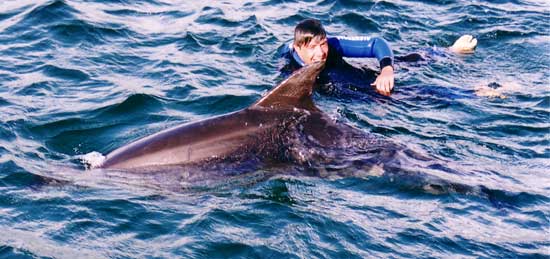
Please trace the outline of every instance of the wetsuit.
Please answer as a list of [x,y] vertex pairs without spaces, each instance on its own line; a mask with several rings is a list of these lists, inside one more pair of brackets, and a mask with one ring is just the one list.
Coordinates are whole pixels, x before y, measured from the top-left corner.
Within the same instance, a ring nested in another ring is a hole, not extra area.
[[[376,57],[380,64],[380,69],[386,66],[393,66],[393,53],[387,42],[381,38],[375,37],[327,37],[328,49],[328,54],[325,67],[329,69],[335,66],[342,65],[343,60],[342,57]],[[305,64],[293,48],[291,43],[286,45],[282,52],[282,56],[290,60],[283,70],[289,70],[293,71],[300,68]]]
[[[333,93],[336,91],[344,90],[350,86],[354,88],[371,89],[370,84],[376,79],[376,71],[353,67],[344,60],[343,57],[374,57],[378,59],[381,69],[386,66],[393,66],[394,58],[393,53],[387,42],[381,38],[377,37],[327,37],[328,51],[325,68],[321,73],[318,82],[329,88],[317,88],[323,92],[329,92]],[[283,78],[289,76],[291,73],[305,65],[303,61],[290,43],[284,47],[280,53],[287,60],[286,64],[281,70]]]

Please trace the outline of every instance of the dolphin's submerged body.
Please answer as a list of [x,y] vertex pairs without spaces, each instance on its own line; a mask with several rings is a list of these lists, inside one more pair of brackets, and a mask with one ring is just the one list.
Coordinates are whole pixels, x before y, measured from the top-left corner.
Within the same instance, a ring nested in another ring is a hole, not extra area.
[[323,68],[323,64],[315,63],[297,71],[253,105],[243,110],[196,122],[184,124],[149,136],[112,151],[99,167],[110,169],[145,169],[150,170],[167,166],[183,166],[210,163],[254,160],[278,162],[297,162],[301,164],[314,164],[327,161],[336,162],[341,156],[355,152],[367,152],[377,147],[379,152],[383,147],[385,154],[390,150],[391,144],[348,125],[336,122],[317,108],[311,98],[317,76]]

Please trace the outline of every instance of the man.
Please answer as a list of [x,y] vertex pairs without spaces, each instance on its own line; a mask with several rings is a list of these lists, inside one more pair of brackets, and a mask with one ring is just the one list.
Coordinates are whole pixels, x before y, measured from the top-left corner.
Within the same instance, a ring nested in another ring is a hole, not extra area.
[[[376,91],[382,95],[389,96],[394,86],[394,71],[393,67],[394,59],[393,53],[389,45],[384,39],[377,37],[327,37],[326,32],[320,22],[314,19],[306,19],[298,24],[295,28],[294,35],[294,40],[291,46],[289,46],[284,54],[290,59],[289,70],[295,70],[305,65],[315,62],[325,62],[326,68],[324,69],[329,69],[346,64],[342,57],[376,57],[380,65],[380,73],[371,85],[375,87]],[[466,35],[459,38],[449,50],[458,53],[472,53],[478,41],[471,36]],[[404,57],[399,57],[404,60],[410,59],[411,55]],[[411,56],[423,59],[420,55],[416,54]]]
[[298,24],[295,28],[294,35],[294,41],[289,51],[294,67],[299,67],[319,61],[325,62],[327,68],[340,65],[343,62],[342,57],[376,57],[380,64],[381,71],[372,85],[375,86],[377,92],[384,95],[389,96],[394,86],[393,53],[386,41],[377,37],[370,38],[366,37],[347,38],[327,37],[326,32],[320,22],[314,19],[306,19]]

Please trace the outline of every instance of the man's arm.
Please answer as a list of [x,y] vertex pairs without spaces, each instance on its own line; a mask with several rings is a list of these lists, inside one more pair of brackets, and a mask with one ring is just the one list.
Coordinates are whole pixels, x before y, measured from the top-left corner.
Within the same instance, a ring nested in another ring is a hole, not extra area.
[[343,57],[376,57],[380,64],[381,73],[373,84],[378,92],[384,95],[389,96],[394,86],[393,63],[393,53],[388,43],[384,39],[377,37],[337,37],[335,38],[329,38],[329,42]]
[[362,36],[358,37],[337,37],[329,39],[329,44],[331,43],[342,56],[347,57],[376,57],[380,63],[380,68],[382,68],[389,65],[393,65],[393,53],[388,43],[384,39],[377,37],[365,37]]

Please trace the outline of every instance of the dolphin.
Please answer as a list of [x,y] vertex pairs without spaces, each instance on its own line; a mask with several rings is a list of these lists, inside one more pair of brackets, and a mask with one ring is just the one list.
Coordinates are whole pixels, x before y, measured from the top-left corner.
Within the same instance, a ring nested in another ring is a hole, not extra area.
[[337,159],[338,153],[333,150],[345,150],[353,146],[379,146],[380,141],[356,128],[336,122],[317,108],[312,100],[312,95],[318,75],[324,67],[323,63],[319,62],[304,67],[294,73],[259,100],[243,110],[195,122],[187,123],[153,134],[121,147],[109,153],[98,167],[109,169],[127,169],[152,168],[166,166],[182,166],[221,161],[240,161],[248,159],[257,159],[265,161],[293,161],[301,163],[331,159]]
[[[240,164],[245,166],[244,171],[260,172],[260,179],[264,171],[247,165],[279,164],[284,166],[271,168],[264,177],[270,177],[271,172],[287,174],[294,172],[323,177],[341,176],[374,177],[393,184],[395,178],[406,188],[419,188],[432,193],[454,192],[487,195],[487,188],[448,180],[440,177],[446,175],[453,179],[464,174],[447,166],[447,162],[434,160],[404,146],[346,124],[336,121],[315,106],[312,97],[320,71],[324,68],[324,63],[313,63],[298,70],[256,102],[242,110],[194,122],[186,123],[137,140],[112,151],[103,158],[102,162],[93,166],[91,177],[103,176],[112,181],[117,179],[126,184],[132,183],[172,190],[185,190],[192,183],[221,179],[228,181],[228,177],[241,174]],[[289,170],[285,165],[303,165]],[[88,183],[91,178],[84,178]]]

